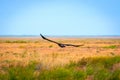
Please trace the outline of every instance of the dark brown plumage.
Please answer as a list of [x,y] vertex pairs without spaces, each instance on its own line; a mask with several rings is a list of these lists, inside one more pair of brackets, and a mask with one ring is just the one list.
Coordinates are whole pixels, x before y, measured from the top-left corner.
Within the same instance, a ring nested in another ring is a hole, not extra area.
[[46,38],[41,34],[40,35],[41,37],[46,40],[52,42],[56,44],[60,47],[63,48],[67,46],[71,46],[76,47],[82,46],[84,45],[79,45],[67,44],[60,43]]

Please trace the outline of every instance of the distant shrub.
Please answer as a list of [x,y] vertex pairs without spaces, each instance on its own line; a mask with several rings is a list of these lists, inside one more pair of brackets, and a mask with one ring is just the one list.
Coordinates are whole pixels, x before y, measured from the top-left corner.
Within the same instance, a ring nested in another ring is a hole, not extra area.
[[25,46],[19,46],[19,48],[25,48]]
[[6,40],[5,43],[28,43],[29,41],[20,40],[10,41],[11,40]]
[[108,49],[114,49],[118,47],[115,45],[110,45],[112,46],[108,46],[102,47]]
[[11,41],[7,40],[6,39],[5,43],[11,43]]
[[49,48],[52,48],[53,46],[54,45],[50,45]]

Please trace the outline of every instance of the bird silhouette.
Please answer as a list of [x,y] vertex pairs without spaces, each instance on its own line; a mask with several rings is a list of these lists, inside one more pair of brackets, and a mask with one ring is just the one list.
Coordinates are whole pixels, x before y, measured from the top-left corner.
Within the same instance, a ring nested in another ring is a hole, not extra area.
[[67,44],[60,43],[49,39],[45,37],[41,34],[40,35],[41,37],[46,40],[52,42],[56,44],[60,47],[63,48],[67,46],[71,46],[76,47],[82,46],[84,45],[79,45]]

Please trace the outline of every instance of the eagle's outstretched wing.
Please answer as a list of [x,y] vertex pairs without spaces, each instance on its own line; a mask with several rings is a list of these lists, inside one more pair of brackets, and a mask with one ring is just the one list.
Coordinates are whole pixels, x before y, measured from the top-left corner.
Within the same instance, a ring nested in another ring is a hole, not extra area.
[[84,45],[79,45],[67,44],[60,43],[49,39],[45,37],[41,34],[40,35],[41,37],[46,40],[57,44],[58,46],[62,48],[67,46],[71,46],[76,47],[82,46]]
[[62,44],[55,41],[45,38],[41,33],[40,36],[44,39],[57,44]]
[[79,45],[67,44],[63,44],[67,46],[71,46],[78,47],[83,46],[83,44]]

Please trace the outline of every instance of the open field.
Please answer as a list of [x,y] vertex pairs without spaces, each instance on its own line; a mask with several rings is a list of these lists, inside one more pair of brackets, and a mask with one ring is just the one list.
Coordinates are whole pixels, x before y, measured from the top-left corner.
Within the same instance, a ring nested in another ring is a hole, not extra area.
[[[119,70],[120,64],[120,38],[115,38],[117,39],[111,38],[62,38],[50,38],[62,43],[80,44],[84,44],[84,46],[78,47],[69,47],[61,48],[54,44],[47,41],[45,41],[40,38],[0,38],[0,80],[15,80],[19,80],[24,79],[31,80],[35,79],[36,80],[70,80],[116,80],[120,79],[120,68]],[[103,79],[102,75],[103,76],[105,77]],[[7,77],[4,76],[8,75],[7,76]]]

